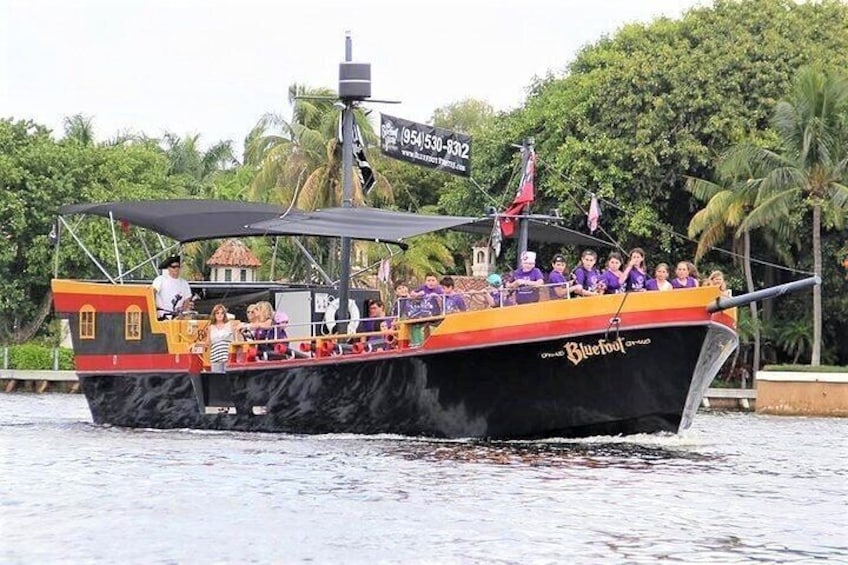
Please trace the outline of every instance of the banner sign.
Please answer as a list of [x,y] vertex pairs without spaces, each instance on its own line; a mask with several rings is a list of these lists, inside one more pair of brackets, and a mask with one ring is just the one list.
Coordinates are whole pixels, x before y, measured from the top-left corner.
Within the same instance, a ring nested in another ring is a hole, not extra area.
[[389,157],[463,176],[470,176],[471,136],[436,127],[418,123],[384,114],[382,114],[380,132],[382,153]]

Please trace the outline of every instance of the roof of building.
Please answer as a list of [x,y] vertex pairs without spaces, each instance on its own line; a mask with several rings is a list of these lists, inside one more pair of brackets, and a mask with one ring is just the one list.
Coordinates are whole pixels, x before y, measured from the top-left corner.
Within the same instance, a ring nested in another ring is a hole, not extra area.
[[451,275],[454,281],[454,285],[455,292],[462,294],[470,310],[476,310],[488,308],[484,294],[479,291],[485,291],[488,286],[485,277],[466,276],[458,275]]
[[207,266],[220,267],[260,267],[262,263],[250,249],[241,241],[237,239],[229,239],[222,243],[218,248],[206,262]]

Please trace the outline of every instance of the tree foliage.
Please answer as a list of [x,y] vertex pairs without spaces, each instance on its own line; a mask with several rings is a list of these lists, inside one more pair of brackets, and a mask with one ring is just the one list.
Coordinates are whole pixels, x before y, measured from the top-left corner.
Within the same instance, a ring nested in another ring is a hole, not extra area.
[[[78,202],[174,197],[176,191],[167,174],[168,163],[162,152],[147,145],[101,146],[71,138],[55,141],[48,129],[27,121],[0,120],[0,185],[3,189],[0,199],[0,341],[20,341],[32,335],[39,327],[49,311],[49,288],[54,251],[47,238],[60,205]],[[108,227],[91,222],[75,226],[90,241],[94,255],[106,261],[115,258]],[[99,276],[91,262],[77,249],[64,246],[60,271],[81,278]],[[131,258],[141,259],[140,247],[125,242],[121,251]]]

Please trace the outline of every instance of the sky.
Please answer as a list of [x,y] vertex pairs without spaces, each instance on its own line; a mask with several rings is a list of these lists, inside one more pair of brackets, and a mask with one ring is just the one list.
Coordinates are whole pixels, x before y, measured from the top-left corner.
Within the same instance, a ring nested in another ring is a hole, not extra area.
[[353,61],[371,63],[372,97],[402,101],[398,106],[373,105],[374,109],[418,122],[430,122],[435,109],[469,98],[484,100],[499,111],[520,107],[535,76],[561,75],[580,49],[632,22],[647,22],[662,16],[677,18],[689,8],[709,4],[708,0],[535,0],[530,2],[435,0],[420,2],[377,0],[288,2],[277,0],[0,0],[0,118],[30,119],[50,127],[61,137],[63,118],[79,113],[92,117],[97,140],[106,140],[120,133],[200,135],[201,147],[229,138],[240,152],[245,136],[263,115],[271,112],[290,117],[287,89],[293,83],[337,89],[338,63],[345,59],[345,32],[351,33]]

